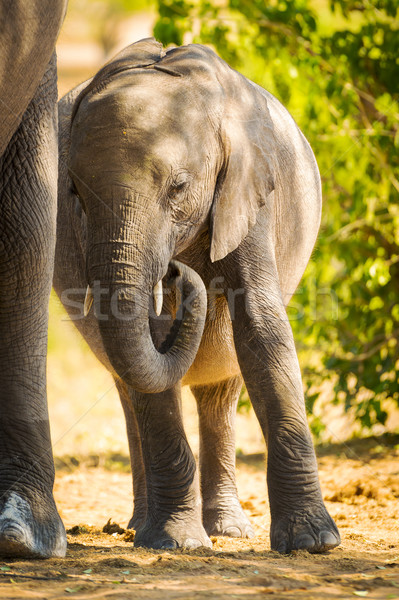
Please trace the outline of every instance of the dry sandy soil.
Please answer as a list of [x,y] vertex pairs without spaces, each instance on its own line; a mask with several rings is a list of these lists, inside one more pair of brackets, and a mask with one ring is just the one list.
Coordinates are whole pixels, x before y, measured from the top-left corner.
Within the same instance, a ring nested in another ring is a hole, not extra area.
[[291,599],[338,599],[360,597],[385,600],[399,598],[399,436],[392,435],[318,449],[320,473],[324,496],[329,510],[340,528],[342,543],[340,547],[325,555],[312,555],[302,551],[283,556],[270,551],[268,503],[265,491],[264,458],[263,454],[239,455],[237,462],[237,477],[242,504],[255,527],[256,538],[251,540],[213,538],[213,548],[194,551],[153,551],[132,548],[133,532],[105,533],[101,530],[109,518],[123,526],[131,512],[131,480],[126,458],[122,455],[94,456],[79,460],[75,456],[57,460],[56,498],[64,522],[69,531],[67,558],[42,561],[0,561],[0,598],[80,599],[115,598],[171,599],[216,598],[258,599],[268,597]]

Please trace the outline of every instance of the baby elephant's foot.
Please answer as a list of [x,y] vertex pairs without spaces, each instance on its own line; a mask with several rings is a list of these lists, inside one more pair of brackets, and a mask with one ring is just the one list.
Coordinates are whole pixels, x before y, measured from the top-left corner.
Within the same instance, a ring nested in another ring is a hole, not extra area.
[[230,497],[226,497],[221,500],[215,500],[208,502],[204,501],[203,516],[203,524],[208,535],[235,537],[238,538],[251,538],[255,535],[251,525],[241,506],[239,500],[235,495]]
[[32,510],[30,503],[12,490],[0,501],[0,556],[5,557],[38,558],[63,557],[66,552],[66,536],[64,527],[56,509],[54,500],[47,498],[44,502],[43,498],[37,499],[37,506]]
[[271,549],[283,553],[288,553],[294,550],[306,550],[311,553],[320,553],[325,552],[339,545],[341,540],[337,527],[323,505],[316,510],[292,512],[289,516],[272,519],[270,536],[271,540]]
[[134,543],[135,546],[157,549],[174,549],[178,548],[193,549],[201,547],[212,547],[212,543],[201,524],[189,524],[183,520],[175,519],[162,524],[147,523],[136,532]]

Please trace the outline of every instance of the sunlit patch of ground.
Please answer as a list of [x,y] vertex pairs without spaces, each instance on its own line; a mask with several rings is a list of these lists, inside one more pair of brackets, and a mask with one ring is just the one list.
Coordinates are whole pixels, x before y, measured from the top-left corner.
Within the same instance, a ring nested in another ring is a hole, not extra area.
[[[59,458],[55,491],[57,502],[68,533],[67,558],[44,561],[0,561],[0,598],[147,598],[151,600],[165,599],[216,598],[260,599],[270,596],[289,600],[348,599],[356,596],[384,600],[399,598],[399,437],[391,436],[321,449],[319,460],[321,483],[328,508],[341,530],[342,546],[324,555],[312,555],[302,551],[285,557],[271,551],[268,538],[269,525],[268,504],[265,490],[264,459],[263,455],[242,455],[237,462],[237,476],[242,504],[255,528],[257,538],[250,540],[213,538],[213,548],[194,551],[153,551],[132,548],[133,532],[123,530],[132,511],[131,475],[126,471],[127,457],[122,455],[114,461],[111,455]],[[121,526],[120,533],[105,533],[101,530],[110,518]]]

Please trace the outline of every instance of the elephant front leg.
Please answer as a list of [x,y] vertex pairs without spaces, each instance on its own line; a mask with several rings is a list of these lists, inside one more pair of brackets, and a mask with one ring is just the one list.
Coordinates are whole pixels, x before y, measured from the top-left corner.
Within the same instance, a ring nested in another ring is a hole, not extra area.
[[196,548],[202,546],[210,547],[211,543],[202,525],[201,502],[196,464],[186,438],[182,423],[180,405],[180,385],[160,394],[142,394],[134,391],[131,395],[140,434],[146,480],[147,498],[147,513],[145,523],[136,531],[135,545],[161,549],[182,547],[187,548]]
[[53,498],[54,471],[46,397],[46,362],[48,305],[51,286],[54,247],[57,168],[55,103],[56,99],[56,71],[54,58],[35,97],[30,104],[0,163],[0,422],[0,556],[42,557],[63,556],[66,550],[66,535]]
[[201,490],[203,506],[203,523],[208,535],[220,535],[234,537],[250,538],[254,536],[253,529],[240,504],[237,492],[235,474],[235,419],[237,403],[242,386],[242,378],[238,376],[213,385],[199,386],[193,386],[192,391],[196,399],[199,417]]
[[245,282],[241,289],[247,292],[237,296],[235,306],[230,308],[232,315],[235,344],[240,365],[250,398],[263,431],[268,448],[267,477],[271,516],[271,549],[284,553],[296,549],[305,549],[311,552],[321,552],[334,547],[340,543],[339,533],[323,502],[319,482],[315,455],[306,416],[300,371],[291,330],[278,286],[277,277],[267,280],[267,284],[260,279],[258,271],[258,288],[252,291],[253,281]]

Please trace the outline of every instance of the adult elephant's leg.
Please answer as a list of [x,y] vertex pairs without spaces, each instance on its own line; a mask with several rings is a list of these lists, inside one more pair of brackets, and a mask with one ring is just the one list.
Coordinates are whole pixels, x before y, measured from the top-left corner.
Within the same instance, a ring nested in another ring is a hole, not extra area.
[[241,268],[239,276],[233,285],[240,292],[236,295],[234,304],[230,302],[235,344],[241,370],[251,400],[263,431],[268,448],[267,475],[271,516],[271,548],[285,553],[293,549],[306,549],[312,552],[320,552],[338,545],[340,540],[337,528],[324,506],[319,483],[316,459],[306,416],[300,370],[291,329],[283,303],[272,252],[266,248],[261,252],[250,253],[244,246],[239,260]]
[[23,116],[41,81],[53,52],[57,38],[66,10],[67,0],[11,0],[0,0],[0,156],[4,153],[12,136],[21,122]]
[[53,267],[57,173],[56,64],[54,56],[36,93],[0,161],[0,414],[0,554],[4,556],[64,556],[66,548],[65,531],[56,509],[52,493],[54,473],[46,398],[46,362],[48,307]]
[[134,507],[133,514],[129,522],[128,527],[136,530],[145,524],[147,513],[147,496],[145,472],[142,451],[141,440],[130,391],[129,387],[120,380],[116,380],[116,384],[120,397],[125,416],[133,480],[133,491]]
[[253,537],[254,533],[249,521],[241,507],[237,493],[235,473],[235,421],[237,402],[242,386],[242,378],[238,376],[213,385],[195,386],[191,388],[196,399],[199,417],[200,443],[200,460],[201,488],[203,507],[203,523],[208,535],[223,535],[233,537]]
[[180,405],[180,385],[165,392],[156,394],[144,394],[135,392],[131,395],[140,433],[146,477],[147,497],[147,517],[144,525],[137,530],[134,545],[155,548],[165,548],[211,546],[211,543],[202,525],[201,503],[198,476],[195,461],[187,441],[182,423]]

